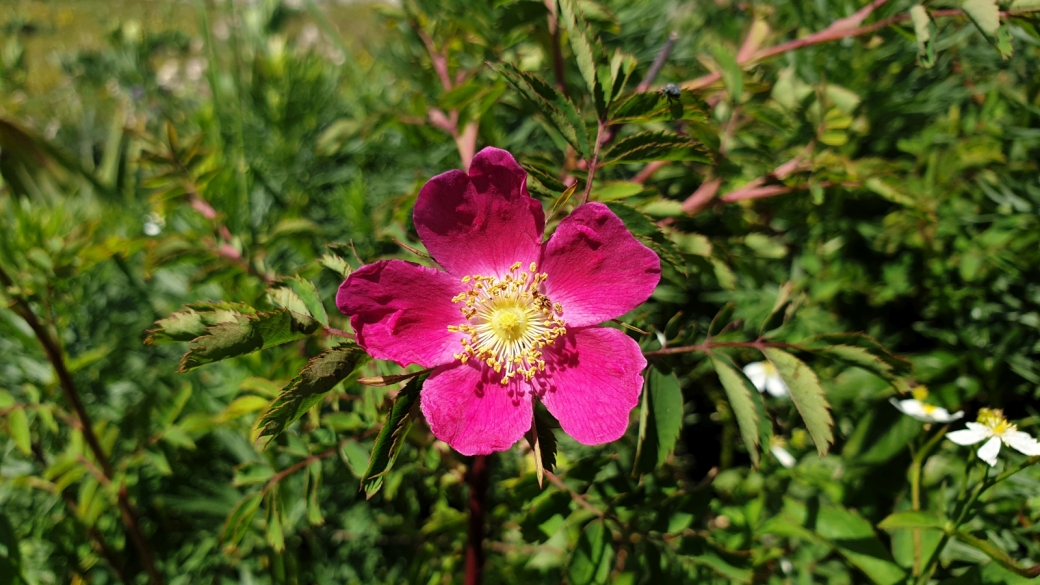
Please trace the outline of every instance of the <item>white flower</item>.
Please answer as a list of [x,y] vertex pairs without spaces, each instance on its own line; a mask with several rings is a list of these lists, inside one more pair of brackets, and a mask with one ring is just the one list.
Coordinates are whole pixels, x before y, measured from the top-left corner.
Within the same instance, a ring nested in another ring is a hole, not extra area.
[[1040,443],[1027,433],[1018,431],[1016,425],[1007,421],[1004,417],[1002,410],[984,408],[979,411],[977,422],[966,423],[967,429],[951,432],[946,437],[958,445],[967,446],[986,441],[978,451],[978,457],[991,466],[995,466],[1002,443],[1028,456],[1040,456]]
[[796,458],[781,445],[779,444],[774,444],[770,446],[770,451],[782,466],[786,468],[793,468],[797,462]]
[[947,409],[931,405],[924,402],[928,395],[927,387],[917,386],[913,391],[913,399],[900,400],[890,399],[892,405],[905,414],[917,420],[927,423],[948,423],[960,419],[964,414],[962,410],[951,414]]
[[764,392],[768,391],[773,397],[785,397],[789,395],[788,387],[778,373],[774,365],[770,362],[752,362],[743,367],[743,372],[760,392]]

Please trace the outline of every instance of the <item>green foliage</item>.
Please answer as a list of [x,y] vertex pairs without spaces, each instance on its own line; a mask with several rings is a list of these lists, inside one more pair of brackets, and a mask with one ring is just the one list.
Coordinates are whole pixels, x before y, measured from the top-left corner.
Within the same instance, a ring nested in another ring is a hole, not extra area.
[[[179,3],[159,31],[149,18],[115,14],[89,48],[42,54],[41,42],[67,25],[47,20],[45,3],[24,2],[0,16],[0,505],[0,583],[144,583],[150,580],[123,513],[130,502],[165,583],[461,583],[468,507],[467,459],[435,441],[418,408],[424,373],[365,357],[334,302],[338,285],[357,266],[393,256],[429,264],[410,220],[416,193],[429,177],[463,165],[468,147],[499,146],[517,155],[552,227],[586,199],[605,203],[663,262],[661,283],[648,302],[619,319],[648,356],[647,386],[625,436],[605,447],[575,444],[539,406],[527,443],[490,457],[486,582],[561,583],[1022,583],[1040,549],[1029,526],[1039,521],[1037,463],[1005,449],[994,471],[943,437],[962,423],[925,425],[894,410],[888,399],[927,385],[930,404],[973,415],[981,407],[1002,407],[1023,432],[1037,435],[1036,397],[1040,396],[1040,296],[1038,32],[1032,1],[969,0],[955,6],[884,2],[858,26],[888,25],[832,42],[803,42],[863,7],[830,0],[736,11],[727,3],[508,0],[490,3],[421,0],[388,7],[266,0],[243,6]],[[762,394],[740,368],[764,355],[788,386],[790,397]],[[653,80],[645,79],[673,30],[681,32]],[[787,39],[803,39],[801,47],[762,57]],[[80,0],[69,9],[74,23],[90,23]]]

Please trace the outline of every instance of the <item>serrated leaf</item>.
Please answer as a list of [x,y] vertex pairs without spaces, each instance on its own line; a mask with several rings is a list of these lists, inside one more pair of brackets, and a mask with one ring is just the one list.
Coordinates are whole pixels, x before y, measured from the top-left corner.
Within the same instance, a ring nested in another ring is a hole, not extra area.
[[843,333],[841,334],[827,334],[813,337],[800,342],[800,346],[847,364],[865,369],[881,377],[901,389],[906,384],[899,381],[912,375],[913,369],[910,361],[893,354],[873,338],[863,333]]
[[562,193],[568,188],[546,169],[536,164],[529,160],[525,160],[522,165],[529,175],[532,176],[548,190],[554,193]]
[[631,93],[617,100],[609,115],[610,123],[614,124],[631,123],[640,124],[661,121],[691,120],[702,122],[707,122],[707,105],[690,90],[681,90],[678,97],[674,97],[663,91]]
[[282,308],[274,311],[252,315],[235,314],[234,320],[207,327],[204,335],[194,340],[195,345],[186,353],[181,362],[180,372],[185,372],[203,365],[229,358],[251,353],[300,339],[320,329],[320,324],[313,319]]
[[[590,95],[596,96],[597,90],[597,70],[592,45],[588,37],[588,29],[577,0],[559,0],[561,18],[568,32],[568,39],[580,72],[585,81]],[[596,100],[597,108],[602,112],[603,110],[602,97]]]
[[741,374],[729,358],[723,354],[715,353],[710,358],[726,393],[728,400],[736,418],[741,435],[753,464],[757,467],[759,463],[759,453],[761,445],[768,444],[772,432],[770,420],[764,406],[761,395],[750,381]]
[[712,157],[701,143],[689,137],[680,136],[669,132],[646,131],[626,137],[618,141],[604,156],[603,166],[612,164],[663,161],[685,161],[707,163],[712,163]]
[[586,525],[580,536],[567,568],[567,582],[572,585],[598,585],[607,583],[614,564],[614,552],[611,532],[602,519],[592,521]]
[[788,387],[792,399],[821,455],[826,454],[833,440],[833,420],[830,413],[830,408],[819,380],[814,371],[793,355],[776,348],[766,347],[762,351],[776,369]]
[[1007,27],[1002,27],[1000,21],[1000,11],[996,0],[965,0],[962,4],[962,9],[976,27],[984,36],[1000,53],[1005,60],[1012,56],[1011,35]]
[[187,342],[192,341],[204,334],[207,327],[229,322],[234,322],[243,315],[253,315],[257,312],[247,305],[239,303],[201,303],[186,306],[186,310],[173,313],[168,317],[155,322],[156,329],[149,330],[145,343],[150,345],[179,342]]
[[348,377],[367,361],[368,355],[353,342],[348,342],[326,351],[311,359],[302,371],[285,387],[258,424],[259,429],[258,440],[268,436],[269,440],[282,433],[308,410],[317,403],[340,382]]
[[653,250],[663,260],[684,275],[688,275],[686,262],[681,252],[675,243],[662,232],[652,218],[632,207],[619,202],[608,202],[604,204],[623,221],[627,229],[643,243]]
[[640,417],[640,441],[637,448],[635,473],[649,473],[664,462],[674,448],[682,427],[684,400],[679,382],[674,374],[665,375],[653,367],[648,370]]
[[878,524],[878,528],[885,530],[908,529],[932,529],[943,530],[946,524],[945,520],[941,518],[933,512],[906,510],[905,511],[895,512],[884,519]]
[[332,271],[345,278],[350,274],[352,270],[347,261],[337,255],[329,253],[325,253],[319,260],[319,263],[324,267]]
[[536,467],[536,476],[540,487],[542,488],[545,470],[551,471],[555,468],[557,449],[557,442],[556,437],[549,422],[540,410],[536,409],[532,421],[532,429],[526,433],[525,437],[532,449]]
[[313,283],[299,276],[296,276],[291,278],[283,280],[280,284],[284,285],[295,293],[307,309],[306,313],[318,320],[323,326],[328,326],[329,322],[328,316],[323,303]]
[[419,393],[426,376],[413,379],[399,392],[375,441],[368,467],[363,475],[361,484],[367,498],[373,497],[381,488],[383,476],[391,469],[410,426],[409,414],[419,397]]
[[8,428],[15,445],[22,454],[27,456],[32,454],[31,436],[28,416],[23,408],[17,408],[9,412],[8,417]]
[[530,73],[522,71],[508,63],[494,68],[530,102],[583,158],[587,158],[590,154],[588,133],[584,121],[568,98],[559,93],[554,87],[544,80]]

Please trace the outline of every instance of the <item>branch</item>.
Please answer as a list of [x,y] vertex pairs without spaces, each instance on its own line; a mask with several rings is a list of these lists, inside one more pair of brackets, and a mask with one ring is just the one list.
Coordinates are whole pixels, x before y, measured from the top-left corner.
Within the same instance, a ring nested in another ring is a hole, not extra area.
[[[874,2],[850,17],[836,21],[826,28],[806,37],[790,41],[758,51],[743,60],[738,60],[739,65],[762,60],[805,47],[868,34],[911,19],[910,13],[905,12],[869,25],[860,27],[849,26],[851,22],[861,23],[879,4],[879,0]],[[721,80],[721,72],[715,72],[681,84],[684,89],[699,90]],[[966,17],[965,13],[959,9],[930,11],[932,18],[957,17]],[[1002,18],[1014,17],[1039,12],[1039,8],[1011,11],[1002,11],[1000,14]]]
[[468,505],[469,510],[468,521],[468,532],[465,556],[465,561],[464,585],[481,585],[483,581],[483,572],[484,558],[483,545],[485,526],[486,495],[489,482],[489,467],[486,455],[478,455],[473,458],[470,468],[464,477],[469,488]]
[[[65,363],[62,349],[58,340],[39,320],[26,299],[15,295],[13,309],[29,326],[34,332],[54,370],[64,397],[79,422],[84,439],[98,464],[104,477],[111,481],[113,474],[111,463],[100,443],[73,379]],[[162,585],[163,581],[155,565],[154,552],[139,526],[135,509],[129,499],[125,486],[121,486],[118,491],[117,502],[124,524],[153,585]],[[14,286],[13,282],[6,272],[0,266],[0,282],[5,288]]]
[[669,36],[667,40],[656,57],[643,80],[639,84],[636,89],[636,92],[644,92],[648,90],[654,81],[670,54],[679,36],[678,31],[673,31]]
[[598,122],[596,141],[592,157],[588,165],[588,173],[582,201],[583,205],[588,202],[591,192],[594,178],[597,168],[600,149],[606,138],[606,126],[602,120]]
[[785,343],[781,342],[767,342],[760,339],[752,342],[724,342],[706,341],[699,344],[684,346],[679,346],[650,351],[643,352],[643,356],[648,358],[669,355],[700,352],[705,353],[709,353],[715,348],[749,348],[761,350],[765,348],[796,349],[804,349],[803,347],[796,344]]

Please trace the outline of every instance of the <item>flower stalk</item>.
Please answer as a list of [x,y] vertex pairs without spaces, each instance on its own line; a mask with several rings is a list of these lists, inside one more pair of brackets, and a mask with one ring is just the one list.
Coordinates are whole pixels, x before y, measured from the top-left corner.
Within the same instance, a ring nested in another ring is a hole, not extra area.
[[489,482],[489,472],[488,455],[477,455],[473,459],[465,478],[469,488],[468,503],[469,510],[467,543],[465,554],[465,566],[464,585],[481,585],[483,581],[483,572],[484,558],[483,545],[485,526],[486,495]]

